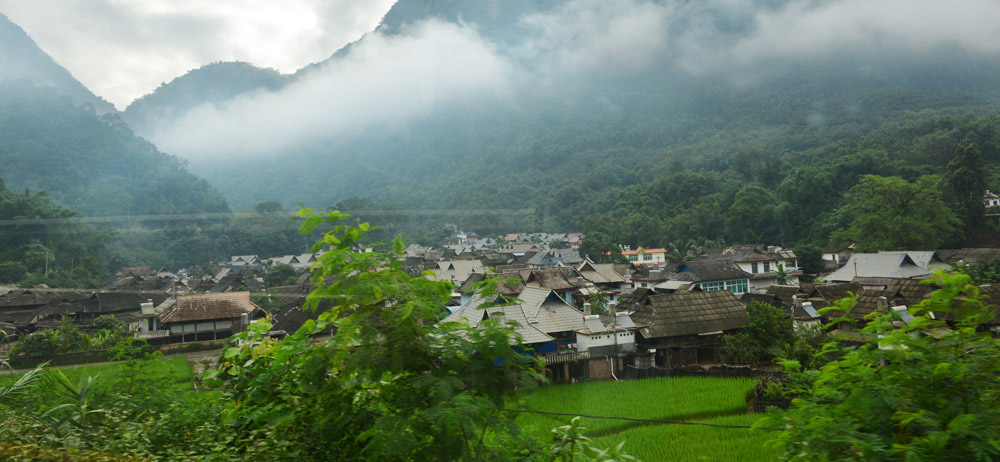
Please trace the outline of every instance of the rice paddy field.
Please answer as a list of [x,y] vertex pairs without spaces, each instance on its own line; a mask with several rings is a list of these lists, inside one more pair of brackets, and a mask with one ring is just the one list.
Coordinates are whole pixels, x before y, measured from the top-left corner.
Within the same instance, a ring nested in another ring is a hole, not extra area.
[[[727,425],[751,425],[762,416],[746,412],[746,397],[753,389],[757,379],[742,378],[687,377],[673,377],[613,382],[593,382],[543,387],[524,394],[521,398],[520,409],[579,415],[606,416],[708,423]],[[580,421],[596,447],[607,448],[625,441],[624,451],[644,461],[774,461],[782,454],[770,441],[775,437],[772,431],[738,428],[723,428],[695,425],[660,424],[634,421],[581,417]],[[568,423],[572,417],[524,413],[517,417],[517,424],[543,441],[551,440],[551,429]]]

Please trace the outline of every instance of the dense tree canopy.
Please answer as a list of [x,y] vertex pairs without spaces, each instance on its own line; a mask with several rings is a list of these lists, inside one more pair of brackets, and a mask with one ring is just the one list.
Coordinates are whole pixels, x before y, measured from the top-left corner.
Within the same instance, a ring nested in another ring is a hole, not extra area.
[[958,242],[960,223],[954,212],[944,201],[939,186],[942,178],[935,176],[922,176],[912,183],[898,177],[884,177],[866,174],[845,196],[847,202],[839,211],[846,225],[834,234],[834,239],[842,243],[857,243],[856,251],[869,252],[881,250],[934,250]]

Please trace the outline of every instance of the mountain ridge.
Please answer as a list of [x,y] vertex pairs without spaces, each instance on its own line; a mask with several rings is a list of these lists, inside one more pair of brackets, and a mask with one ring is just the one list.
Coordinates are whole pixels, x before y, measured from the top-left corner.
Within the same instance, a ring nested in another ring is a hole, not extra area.
[[96,95],[80,82],[67,70],[41,49],[22,28],[0,12],[0,81],[9,80],[27,80],[35,84],[56,88],[59,92],[72,98],[76,104],[90,104],[98,115],[116,111],[111,103]]

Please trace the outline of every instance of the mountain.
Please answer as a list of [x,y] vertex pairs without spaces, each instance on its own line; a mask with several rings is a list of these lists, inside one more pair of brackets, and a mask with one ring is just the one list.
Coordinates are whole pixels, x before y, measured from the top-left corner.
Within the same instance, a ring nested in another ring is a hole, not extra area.
[[[837,224],[834,214],[844,194],[864,174],[899,175],[911,180],[922,174],[942,173],[958,145],[975,142],[989,165],[997,165],[996,136],[989,135],[1000,107],[1000,56],[951,29],[909,30],[907,23],[871,19],[861,31],[816,31],[809,19],[837,6],[837,2],[811,3],[801,23],[794,23],[802,5],[785,1],[748,2],[745,8],[729,8],[714,2],[518,2],[501,8],[470,0],[401,0],[386,14],[378,30],[270,88],[260,84],[229,99],[186,103],[187,112],[159,111],[170,116],[136,130],[166,151],[184,158],[241,209],[269,200],[326,207],[353,196],[367,196],[386,207],[418,209],[535,209],[513,226],[543,230],[588,230],[610,233],[630,244],[656,245],[682,237],[821,242]],[[757,219],[748,233],[721,219],[735,212]],[[1000,172],[990,166],[989,181],[1000,181]],[[201,82],[199,88],[207,89],[222,83]]]
[[25,80],[0,82],[0,162],[3,166],[3,180],[10,189],[47,190],[58,203],[87,216],[148,215],[182,213],[225,212],[229,210],[224,198],[204,180],[190,173],[180,159],[159,152],[154,145],[135,135],[114,111],[98,117],[92,107],[74,105],[72,101],[49,87],[38,87]]
[[37,85],[55,88],[59,93],[70,97],[77,104],[90,104],[98,115],[115,111],[114,105],[95,95],[41,49],[37,45],[22,28],[12,22],[4,15],[0,13],[0,81],[27,80]]
[[220,104],[242,95],[257,92],[275,91],[284,86],[287,77],[272,69],[262,69],[245,62],[219,62],[203,66],[160,86],[153,92],[134,101],[123,111],[122,116],[134,130],[140,133],[150,131],[163,120],[168,120],[204,104]]

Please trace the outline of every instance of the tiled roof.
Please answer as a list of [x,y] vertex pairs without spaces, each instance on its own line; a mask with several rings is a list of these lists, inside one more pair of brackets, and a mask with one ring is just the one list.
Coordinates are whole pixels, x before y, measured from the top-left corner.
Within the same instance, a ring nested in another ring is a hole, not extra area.
[[749,322],[745,306],[729,291],[715,291],[711,292],[695,292],[684,294],[654,295],[647,298],[648,302],[639,307],[631,316],[637,323],[647,325],[640,330],[644,338],[654,338],[693,335],[736,329]]
[[486,310],[490,319],[505,325],[511,323],[515,324],[514,328],[515,332],[521,336],[524,344],[540,343],[554,340],[552,336],[547,335],[537,328],[526,318],[521,305],[507,305],[505,306],[493,307]]
[[839,282],[851,281],[856,277],[876,277],[911,278],[929,275],[931,271],[920,267],[905,253],[880,253],[874,254],[854,253],[843,267],[822,278],[824,281]]
[[880,251],[879,254],[885,254],[896,255],[901,254],[906,255],[918,266],[925,269],[932,270],[934,266],[946,271],[951,269],[951,266],[944,262],[935,251]]
[[701,261],[689,261],[685,265],[689,271],[680,271],[670,276],[669,279],[696,282],[751,278],[751,274],[745,272],[730,260],[703,260]]
[[574,331],[584,328],[583,313],[572,307],[561,300],[551,300],[552,290],[526,287],[519,297],[522,301],[521,305],[529,321],[533,321],[534,326],[541,331],[548,334],[559,332]]
[[584,261],[577,269],[588,280],[597,284],[617,283],[621,283],[625,281],[624,276],[616,271],[616,264],[598,264]]
[[183,296],[178,297],[173,305],[160,315],[160,321],[165,323],[238,318],[241,314],[250,313],[259,308],[249,300],[249,292],[231,292],[227,293],[217,293]]
[[475,295],[466,303],[444,318],[441,322],[461,322],[466,324],[473,328],[477,328],[484,318],[485,310],[479,307],[489,302],[487,299],[479,295]]
[[793,296],[803,294],[801,286],[795,286],[773,285],[766,290],[766,294],[772,295],[783,302],[789,304],[793,303]]
[[525,279],[526,285],[540,287],[555,290],[562,290],[575,289],[583,284],[575,284],[567,279],[566,274],[562,268],[553,268],[544,270],[534,269],[530,271],[530,275]]
[[961,261],[970,264],[982,261],[996,260],[1000,259],[1000,249],[994,248],[964,248],[955,250],[938,250],[938,254],[945,263],[953,264]]

